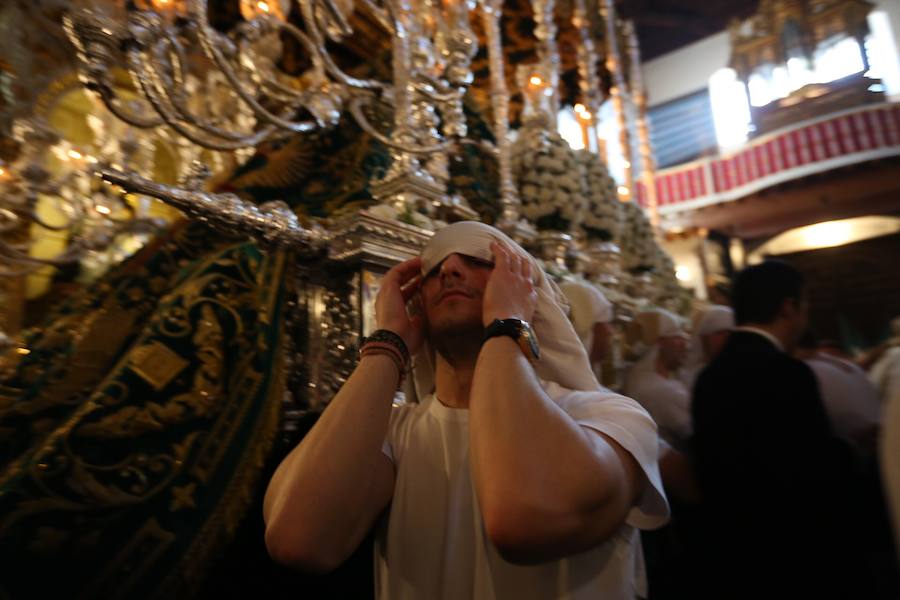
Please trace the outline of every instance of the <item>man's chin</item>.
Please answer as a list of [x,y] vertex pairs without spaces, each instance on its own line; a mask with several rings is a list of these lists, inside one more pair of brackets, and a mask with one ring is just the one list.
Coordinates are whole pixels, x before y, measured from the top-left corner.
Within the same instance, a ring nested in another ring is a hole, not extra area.
[[427,334],[430,341],[456,338],[460,336],[476,336],[480,339],[483,333],[483,326],[480,315],[476,316],[456,315],[449,315],[443,318],[436,319],[428,324],[427,329]]

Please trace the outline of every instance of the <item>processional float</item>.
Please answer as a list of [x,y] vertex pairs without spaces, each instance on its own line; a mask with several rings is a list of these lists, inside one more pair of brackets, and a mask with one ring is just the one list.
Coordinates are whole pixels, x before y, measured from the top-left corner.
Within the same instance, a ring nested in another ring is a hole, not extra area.
[[[209,566],[248,510],[277,440],[293,443],[308,416],[320,411],[353,370],[357,340],[374,326],[373,302],[382,274],[395,262],[415,255],[437,226],[461,219],[488,219],[541,257],[556,278],[584,277],[602,288],[615,302],[621,324],[644,305],[685,300],[667,255],[660,250],[650,218],[630,198],[633,175],[617,184],[596,153],[573,151],[555,130],[561,62],[556,43],[558,4],[533,0],[535,63],[512,68],[504,56],[502,2],[308,0],[240,3],[240,16],[223,25],[205,0],[156,0],[65,11],[65,33],[76,51],[79,78],[113,115],[135,131],[163,135],[183,151],[175,181],[157,181],[118,149],[113,161],[99,153],[90,167],[114,188],[98,192],[130,207],[134,197],[156,197],[189,217],[59,307],[43,325],[20,334],[0,361],[0,443],[3,450],[0,537],[45,568],[59,569],[74,595],[180,597],[196,593]],[[604,97],[598,73],[602,60],[592,41],[605,30],[605,66],[612,69],[623,154],[632,162],[631,134],[648,146],[646,128],[632,127],[623,106],[641,94],[633,32],[618,25],[612,0],[575,1],[571,10],[584,120],[590,126]],[[338,48],[353,45],[361,30],[383,34],[390,49],[387,69],[373,55],[369,64],[343,67]],[[480,34],[486,51],[488,105],[473,109],[467,97],[472,90]],[[514,108],[508,82],[515,81],[523,99],[516,132],[510,131]],[[236,164],[229,174],[210,177],[209,164],[226,156]],[[619,352],[604,373],[614,385],[624,365]],[[36,583],[22,575],[7,585],[12,592]],[[93,572],[72,569],[86,555],[98,566]],[[643,152],[643,181],[652,181],[652,164]],[[473,207],[472,187],[493,205]],[[303,59],[286,66],[287,47]],[[593,140],[600,153],[617,142]],[[459,162],[476,166],[459,178]],[[632,86],[623,69],[630,58]],[[290,193],[271,192],[297,183]]]

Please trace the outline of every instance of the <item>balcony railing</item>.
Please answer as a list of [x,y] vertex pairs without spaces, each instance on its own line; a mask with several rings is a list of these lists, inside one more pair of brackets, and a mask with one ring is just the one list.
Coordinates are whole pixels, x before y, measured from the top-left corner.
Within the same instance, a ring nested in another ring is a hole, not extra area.
[[[892,156],[900,156],[900,103],[886,103],[857,108],[806,121],[754,139],[735,151],[713,158],[707,158],[659,171],[655,180],[659,212],[664,215],[735,200],[771,186],[836,168]],[[642,182],[637,187],[637,201],[645,206],[647,193]]]

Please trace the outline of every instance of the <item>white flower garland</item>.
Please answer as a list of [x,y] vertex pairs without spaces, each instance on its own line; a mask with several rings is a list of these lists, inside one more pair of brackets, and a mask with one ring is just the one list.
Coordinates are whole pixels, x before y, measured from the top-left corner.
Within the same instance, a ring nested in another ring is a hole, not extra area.
[[628,270],[649,270],[658,267],[658,255],[663,252],[658,246],[649,221],[643,209],[635,202],[626,202],[621,205],[624,215],[624,219],[621,236],[621,243],[624,268]]
[[583,174],[587,199],[587,206],[580,224],[588,240],[597,239],[605,241],[619,240],[622,226],[622,203],[618,200],[617,186],[607,169],[596,154],[584,150],[576,152]]
[[558,133],[544,130],[536,131],[531,129],[522,132],[512,150],[512,172],[519,189],[523,215],[532,223],[537,224],[539,220],[544,220],[544,228],[559,230],[568,232],[577,227],[586,205],[583,182],[577,157],[568,144]]
[[572,276],[568,269],[561,266],[555,261],[547,261],[549,260],[537,259],[546,274],[551,277],[555,283],[559,284],[563,280]]

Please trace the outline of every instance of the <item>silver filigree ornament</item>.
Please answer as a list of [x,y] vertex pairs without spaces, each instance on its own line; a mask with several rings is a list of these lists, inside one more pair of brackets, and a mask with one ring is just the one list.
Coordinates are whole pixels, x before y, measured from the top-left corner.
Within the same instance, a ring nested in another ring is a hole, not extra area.
[[[139,128],[168,128],[202,148],[228,153],[296,133],[305,133],[336,124],[346,109],[363,130],[390,149],[392,164],[382,180],[372,185],[375,197],[402,212],[460,203],[447,195],[449,155],[468,134],[462,100],[473,79],[470,64],[478,49],[469,21],[475,2],[448,3],[429,0],[360,0],[354,8],[366,11],[391,35],[393,51],[393,78],[386,82],[351,77],[339,68],[325,47],[327,42],[340,43],[353,33],[348,19],[355,6],[348,0],[296,0],[303,23],[303,30],[269,14],[255,14],[226,33],[216,30],[207,21],[207,0],[186,0],[184,13],[173,19],[151,11],[129,8],[125,21],[114,21],[90,9],[71,12],[65,19],[66,33],[76,48],[83,80],[119,118]],[[515,192],[509,174],[506,123],[497,130],[498,147],[489,155],[500,162],[503,222],[514,222],[517,217]],[[299,78],[289,78],[276,67],[282,36],[291,36],[306,50],[312,67]],[[377,102],[394,110],[392,131],[380,132],[367,118],[367,108]],[[124,67],[141,96],[138,101],[120,96],[110,78],[116,67]],[[212,67],[220,86],[212,89],[209,74],[200,77],[189,68],[199,62]],[[502,80],[503,60],[493,47],[491,65],[493,82]],[[495,114],[506,115],[498,87],[491,99],[501,104]],[[182,206],[188,195],[178,199],[160,198],[170,204]],[[297,121],[293,116],[305,114],[312,118]],[[224,94],[232,100],[216,102]]]
[[[140,235],[152,233],[163,226],[162,221],[142,214],[118,192],[94,182],[89,165],[98,158],[77,150],[45,122],[36,117],[18,120],[13,127],[14,136],[22,143],[23,153],[9,165],[5,165],[0,183],[0,256],[3,260],[0,277],[21,277],[49,265],[58,267],[82,261],[89,253],[108,249],[122,235]],[[57,233],[56,238],[64,241],[64,248],[51,257],[38,256],[31,252],[31,227]],[[141,146],[136,140],[124,137],[99,149],[107,159],[119,162],[133,162]],[[71,163],[59,173],[51,173],[45,165],[48,158],[54,155]]]

